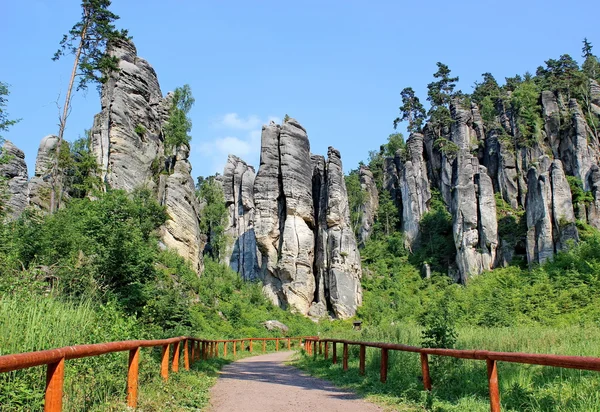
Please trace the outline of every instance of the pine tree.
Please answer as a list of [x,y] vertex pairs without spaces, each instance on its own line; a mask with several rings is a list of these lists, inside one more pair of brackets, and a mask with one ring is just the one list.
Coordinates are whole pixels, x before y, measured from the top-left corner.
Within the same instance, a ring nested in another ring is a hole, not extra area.
[[426,115],[425,110],[419,99],[415,94],[414,90],[410,87],[406,87],[401,92],[402,101],[403,105],[399,109],[402,115],[402,116],[395,119],[393,123],[395,130],[401,121],[408,121],[408,125],[407,130],[411,133],[420,133],[422,130],[422,125]]
[[433,77],[439,80],[428,84],[428,96],[427,100],[431,103],[431,107],[428,113],[433,129],[437,131],[438,136],[441,136],[443,128],[451,126],[452,120],[449,108],[451,98],[455,95],[454,90],[459,77],[450,77],[450,70],[447,65],[437,61],[438,70]]
[[81,4],[82,12],[81,20],[76,23],[60,42],[60,46],[52,59],[56,61],[66,54],[73,54],[75,57],[70,79],[59,123],[58,141],[51,174],[52,186],[50,204],[50,211],[53,212],[58,208],[60,188],[57,183],[58,163],[67,120],[71,107],[72,92],[76,77],[80,77],[77,90],[86,90],[89,83],[95,83],[99,86],[107,81],[109,73],[118,69],[118,59],[113,56],[109,56],[107,52],[107,45],[114,40],[127,38],[127,30],[117,30],[112,23],[120,18],[108,9],[111,4],[111,0],[83,0]]

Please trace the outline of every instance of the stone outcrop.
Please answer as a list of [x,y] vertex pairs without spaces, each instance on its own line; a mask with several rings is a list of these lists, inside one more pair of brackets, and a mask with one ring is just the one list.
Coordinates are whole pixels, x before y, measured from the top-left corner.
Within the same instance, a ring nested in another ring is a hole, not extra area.
[[361,300],[360,278],[361,274],[359,253],[349,219],[348,201],[339,152],[330,147],[327,161],[321,156],[311,155],[308,137],[304,128],[294,119],[289,119],[281,125],[271,124],[263,127],[261,142],[261,155],[260,166],[254,180],[254,231],[259,251],[262,257],[261,268],[265,294],[275,303],[283,307],[292,307],[295,311],[317,317],[330,313],[336,317],[345,318],[353,316]]
[[100,176],[106,187],[130,191],[141,188],[151,189],[161,204],[166,206],[169,219],[161,230],[163,244],[175,250],[189,261],[199,273],[202,269],[202,253],[205,242],[199,227],[199,214],[201,207],[196,197],[194,182],[191,176],[191,166],[188,160],[190,148],[185,144],[177,148],[165,147],[163,129],[168,119],[168,109],[171,104],[171,94],[163,98],[155,71],[147,61],[137,56],[136,48],[130,41],[119,40],[108,46],[109,54],[117,58],[119,70],[111,73],[108,80],[102,87],[101,100],[102,111],[95,117],[91,135],[91,147],[100,167]]
[[373,226],[379,205],[379,199],[377,187],[372,173],[367,166],[361,165],[359,169],[359,176],[361,189],[365,194],[365,200],[360,209],[361,219],[358,237],[359,244],[364,245],[371,235],[373,230]]
[[35,166],[35,173],[29,182],[28,189],[29,204],[36,208],[45,212],[50,211],[50,196],[52,189],[51,175],[53,154],[56,148],[58,141],[58,136],[50,135],[43,138],[38,149]]
[[405,236],[406,247],[410,249],[419,241],[419,226],[421,218],[428,210],[428,203],[431,198],[430,185],[427,173],[427,166],[424,159],[424,140],[422,134],[415,133],[410,136],[406,143],[405,151],[400,150],[395,157],[386,159],[386,165],[384,177],[384,186],[389,192],[401,211],[401,226]]
[[0,177],[6,179],[7,197],[4,201],[3,211],[6,219],[11,220],[17,219],[28,204],[28,175],[27,166],[24,159],[24,153],[11,142],[6,140],[0,150],[0,156],[4,159],[5,163],[0,162]]
[[221,179],[225,202],[228,213],[228,222],[224,232],[228,240],[223,260],[245,280],[252,280],[265,277],[261,272],[261,257],[257,247],[254,225],[255,217],[254,196],[253,191],[255,176],[255,169],[236,156],[230,154]]
[[199,274],[203,269],[202,258],[203,247],[205,240],[200,232],[198,224],[198,217],[200,213],[200,205],[196,196],[194,182],[191,176],[191,166],[188,160],[190,147],[186,144],[179,147],[173,161],[172,174],[160,174],[159,197],[160,203],[166,207],[169,218],[161,228],[161,239],[166,246],[177,251],[179,255],[187,259]]
[[527,178],[528,185],[526,215],[527,221],[527,256],[529,264],[542,263],[552,258],[554,253],[565,248],[569,241],[578,241],[578,234],[575,224],[575,220],[570,189],[563,170],[562,162],[558,160],[551,161],[547,156],[542,156],[539,160],[539,164],[530,168]]
[[485,167],[479,165],[477,158],[468,153],[463,151],[458,156],[453,165],[452,196],[451,212],[453,217],[453,231],[455,244],[457,252],[456,261],[460,275],[461,283],[466,283],[469,277],[479,274],[494,267],[498,242],[496,211],[492,182]]

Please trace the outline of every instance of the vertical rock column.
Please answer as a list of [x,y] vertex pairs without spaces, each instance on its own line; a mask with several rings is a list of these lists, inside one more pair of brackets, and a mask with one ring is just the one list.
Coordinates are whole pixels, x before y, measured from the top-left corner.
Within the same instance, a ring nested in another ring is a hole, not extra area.
[[24,159],[24,153],[11,142],[6,140],[0,150],[0,154],[2,157],[6,156],[8,160],[6,163],[0,164],[0,177],[7,179],[7,191],[8,199],[6,199],[4,212],[6,213],[5,219],[14,220],[18,218],[28,204],[28,175],[27,166]]
[[227,245],[224,258],[227,264],[241,276],[244,280],[254,280],[258,278],[262,278],[260,266],[260,255],[258,251],[254,229],[254,198],[253,189],[255,176],[254,169],[236,156],[230,155],[226,164],[222,180],[225,203],[228,213],[228,224],[225,230],[225,235],[232,241]]

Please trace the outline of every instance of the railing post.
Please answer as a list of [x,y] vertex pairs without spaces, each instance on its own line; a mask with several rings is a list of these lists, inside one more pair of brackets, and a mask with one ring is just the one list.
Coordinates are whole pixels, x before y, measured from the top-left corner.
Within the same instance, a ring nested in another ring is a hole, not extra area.
[[250,339],[249,350],[250,353],[254,352],[253,351],[253,339]]
[[265,353],[266,351],[266,339],[263,339],[262,352]]
[[233,356],[236,357],[236,352],[237,342],[235,339],[233,342]]
[[318,346],[318,355],[321,355],[322,353],[322,341],[319,341]]
[[63,357],[60,361],[53,363],[47,365],[47,371],[44,410],[46,412],[60,412],[62,409],[62,401],[64,377],[64,364],[65,360]]
[[388,363],[388,349],[382,348],[381,351],[381,355],[380,376],[380,380],[382,383],[386,383],[387,379]]
[[325,341],[324,344],[324,359],[327,360],[329,356],[329,342]]
[[279,338],[276,338],[276,351],[279,351]]
[[220,342],[216,341],[214,343],[214,357],[218,358],[219,356],[219,343]]
[[366,346],[364,345],[360,345],[359,356],[359,371],[360,375],[365,375],[365,366],[366,350]]
[[486,360],[487,366],[487,371],[489,387],[490,399],[490,412],[500,412],[500,400],[498,383],[497,362],[494,360],[488,359]]
[[166,381],[168,380],[169,356],[169,345],[168,344],[162,346],[161,368],[161,374],[162,378]]
[[430,391],[432,389],[429,369],[428,356],[426,353],[420,353],[421,364],[422,370],[423,379],[423,383],[425,390]]
[[348,370],[348,345],[349,344],[345,343],[343,345],[343,370],[346,371]]
[[227,353],[228,341],[225,341],[224,344],[224,348],[223,357],[226,357],[227,355]]
[[137,408],[138,388],[138,380],[139,362],[139,358],[140,348],[139,347],[129,351],[128,373],[127,384],[127,406],[131,408]]
[[291,350],[291,340],[288,336],[287,341],[287,346],[288,350]]
[[188,340],[186,339],[182,342],[184,342],[183,348],[184,352],[184,366],[185,370],[189,370],[189,361],[188,344]]
[[[188,354],[188,350],[187,349],[189,344],[191,346],[189,349],[190,351],[188,359],[188,368],[190,363],[194,363],[196,359],[195,357],[196,353],[195,348],[195,341],[191,340],[192,341],[188,344],[188,343],[187,339],[185,344],[186,352],[184,353]],[[184,361],[185,363],[185,358]]]
[[245,351],[244,344],[244,340],[242,338],[241,342],[240,349],[243,353]]
[[333,364],[337,364],[337,344],[336,342],[332,342],[332,362]]
[[172,363],[172,372],[177,373],[179,369],[180,357],[180,342],[176,342],[175,344],[174,342],[174,351]]
[[203,360],[203,350],[202,352],[203,347],[201,342],[199,341],[195,343],[197,344],[196,348],[196,359],[199,360]]

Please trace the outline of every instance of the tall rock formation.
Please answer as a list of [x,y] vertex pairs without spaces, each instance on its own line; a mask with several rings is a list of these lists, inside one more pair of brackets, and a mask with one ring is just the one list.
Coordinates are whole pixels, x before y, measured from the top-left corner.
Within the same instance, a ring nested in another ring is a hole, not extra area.
[[52,188],[51,175],[53,157],[58,141],[58,136],[50,135],[43,138],[38,149],[35,166],[35,173],[29,182],[28,189],[29,204],[35,208],[47,212],[50,210],[50,196]]
[[91,135],[91,146],[101,170],[100,176],[107,187],[129,191],[141,188],[152,189],[160,203],[166,206],[169,219],[161,230],[163,243],[188,259],[199,273],[202,269],[202,251],[204,247],[204,240],[199,227],[199,213],[201,208],[195,194],[194,181],[191,176],[191,166],[188,159],[190,149],[186,144],[176,148],[165,147],[163,128],[168,119],[168,110],[171,104],[171,96],[163,97],[155,71],[148,62],[137,56],[136,48],[130,41],[119,40],[109,45],[109,54],[117,58],[119,70],[111,73],[107,82],[103,85],[101,97],[101,112],[95,117]]
[[221,181],[223,188],[225,203],[228,213],[228,223],[224,232],[227,238],[231,240],[227,245],[224,255],[224,261],[245,280],[254,280],[265,277],[261,272],[261,257],[257,247],[254,225],[255,218],[254,195],[253,191],[255,175],[254,169],[236,156],[229,155]]
[[526,216],[527,220],[527,256],[529,264],[542,263],[552,258],[555,253],[565,248],[570,241],[578,242],[578,236],[572,202],[571,192],[563,170],[562,162],[558,160],[551,161],[548,156],[542,156],[539,160],[539,164],[530,168],[527,178],[528,184]]
[[7,163],[0,162],[0,177],[6,179],[6,197],[3,201],[3,210],[6,219],[11,220],[17,219],[28,204],[28,175],[27,166],[24,159],[24,153],[11,142],[6,140],[0,150],[0,155]]
[[289,119],[281,125],[271,124],[263,128],[261,140],[261,161],[254,183],[254,227],[256,239],[262,258],[263,278],[265,293],[273,302],[283,307],[289,306],[301,313],[320,317],[329,311],[337,317],[346,318],[354,315],[362,295],[360,287],[360,260],[355,238],[349,222],[348,200],[338,151],[330,147],[327,163],[323,157],[311,155],[306,130],[294,119]]
[[361,189],[365,194],[365,200],[360,209],[361,219],[358,237],[359,244],[363,246],[372,234],[375,219],[379,205],[379,197],[377,187],[372,173],[367,166],[361,165],[359,169],[359,176]]

